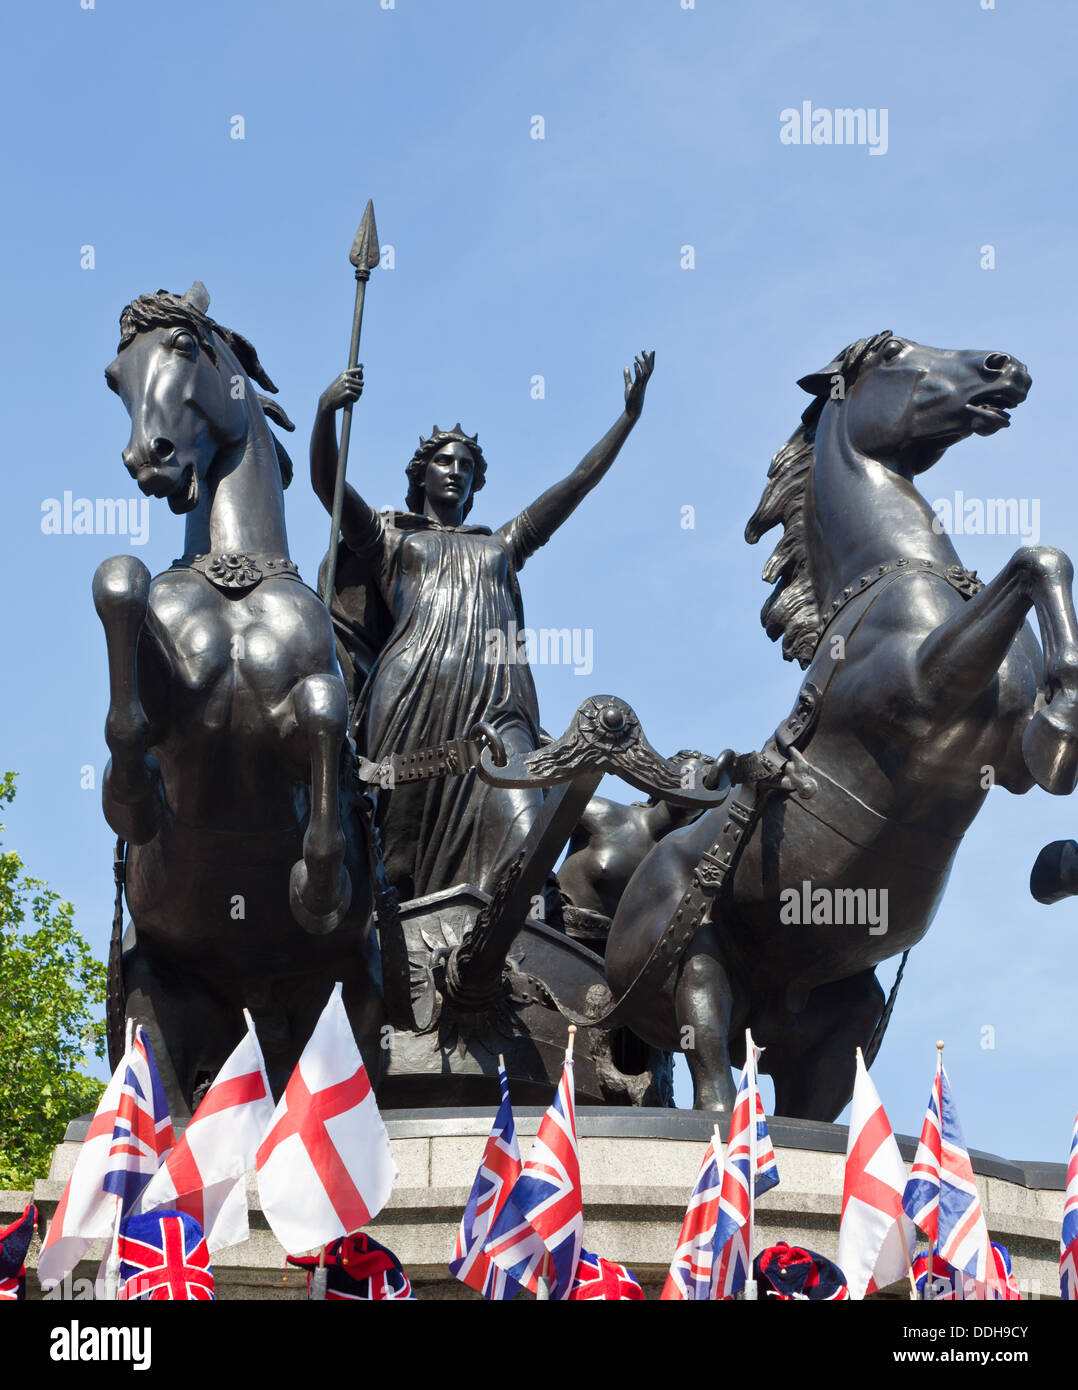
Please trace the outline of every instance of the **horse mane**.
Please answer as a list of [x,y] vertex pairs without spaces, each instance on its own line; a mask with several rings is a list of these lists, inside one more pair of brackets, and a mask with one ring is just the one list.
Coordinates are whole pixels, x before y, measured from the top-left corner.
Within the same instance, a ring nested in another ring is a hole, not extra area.
[[[800,379],[798,384],[813,396],[797,429],[771,459],[765,491],[744,532],[747,543],[756,544],[764,534],[781,523],[784,533],[762,569],[762,579],[775,586],[761,609],[761,623],[772,642],[781,638],[783,658],[809,667],[824,627],[809,566],[805,535],[804,499],[814,460],[816,429],[825,404],[831,399],[842,399],[856,380],[868,360],[893,334],[888,330],[846,346],[827,367]],[[841,391],[835,396],[836,378],[842,381]]]
[[[248,377],[267,391],[276,394],[278,389],[262,365],[253,344],[241,334],[218,323],[188,298],[160,289],[154,293],[140,296],[126,306],[119,317],[121,334],[117,352],[128,346],[138,334],[160,327],[182,327],[190,331],[215,366],[219,363],[212,335],[217,334],[227,345]],[[295,427],[280,404],[257,392],[256,397],[266,417],[285,430],[293,431]],[[283,487],[287,488],[293,477],[293,464],[282,442],[270,431],[280,468]]]

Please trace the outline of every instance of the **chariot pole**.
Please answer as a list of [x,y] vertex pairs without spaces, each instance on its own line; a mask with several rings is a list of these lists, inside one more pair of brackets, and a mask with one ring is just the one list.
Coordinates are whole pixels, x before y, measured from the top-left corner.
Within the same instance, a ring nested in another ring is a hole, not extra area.
[[[348,365],[350,369],[357,367],[366,286],[371,270],[378,265],[380,253],[373,206],[373,202],[369,200],[348,257],[355,269],[356,291]],[[327,609],[331,609],[334,589],[340,530],[343,512],[344,488],[353,404],[349,401],[343,408],[333,502],[331,531],[324,593],[322,597]]]

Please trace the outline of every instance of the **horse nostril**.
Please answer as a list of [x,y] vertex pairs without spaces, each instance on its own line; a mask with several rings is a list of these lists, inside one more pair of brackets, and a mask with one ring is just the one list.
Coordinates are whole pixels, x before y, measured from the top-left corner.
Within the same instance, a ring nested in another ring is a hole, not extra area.
[[1007,354],[995,352],[997,353],[990,353],[984,360],[983,366],[985,370],[994,373],[1000,373],[1004,371],[1011,365],[1012,360]]
[[152,440],[151,448],[159,461],[165,461],[174,454],[174,447],[171,441],[162,437],[157,437]]

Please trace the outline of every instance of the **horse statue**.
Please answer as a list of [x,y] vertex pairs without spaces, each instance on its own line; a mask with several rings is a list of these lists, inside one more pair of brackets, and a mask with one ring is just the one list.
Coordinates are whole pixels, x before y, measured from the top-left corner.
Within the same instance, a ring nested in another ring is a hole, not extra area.
[[[973,434],[988,436],[1005,427],[1031,386],[1026,366],[1003,352],[933,349],[886,332],[850,345],[830,365],[798,382],[813,398],[798,429],[773,459],[763,496],[745,531],[750,544],[780,523],[784,532],[763,573],[775,587],[761,614],[766,632],[807,672],[793,711],[759,753],[719,759],[733,783],[723,803],[661,839],[630,879],[610,927],[605,964],[615,1014],[654,1047],[685,1051],[698,1109],[724,1110],[734,1103],[730,1066],[742,1064],[745,1027],[765,1046],[764,1065],[774,1079],[776,1114],[833,1121],[851,1096],[857,1046],[874,1057],[898,989],[885,1001],[874,967],[922,939],[938,907],[958,845],[993,783],[1019,795],[1037,784],[1054,794],[1070,794],[1078,779],[1078,639],[1070,560],[1056,548],[1025,546],[986,585],[967,570],[914,482],[953,444]],[[1035,609],[1044,654],[1025,619]]]
[[293,428],[285,413],[251,384],[276,392],[249,341],[208,317],[209,296],[199,281],[182,297],[162,291],[138,298],[122,311],[120,348],[105,377],[131,415],[131,435],[122,459],[141,490],[186,518],[184,554],[155,579],[137,558],[125,554],[103,561],[93,579],[94,602],[106,634],[110,683],[103,804],[107,821],[128,848],[120,869],[135,934],[122,953],[116,929],[110,961],[110,1047],[121,1050],[124,1014],[148,1028],[175,1115],[191,1108],[244,1032],[243,1007],[254,1017],[275,1094],[282,1089],[337,979],[372,1080],[378,1080],[383,1012],[378,942],[370,931],[372,900],[369,846],[357,808],[358,786],[347,771],[347,695],[336,660],[330,615],[289,558],[283,495],[292,465],[266,421]]

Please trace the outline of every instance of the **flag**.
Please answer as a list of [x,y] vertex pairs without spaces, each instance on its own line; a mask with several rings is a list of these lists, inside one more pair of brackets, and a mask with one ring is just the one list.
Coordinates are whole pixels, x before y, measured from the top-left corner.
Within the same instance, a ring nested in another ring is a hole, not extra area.
[[752,1262],[749,1239],[751,1143],[755,1126],[755,1169],[752,1194],[755,1199],[778,1184],[779,1177],[773,1148],[767,1128],[757,1082],[757,1064],[761,1051],[746,1032],[746,1062],[735,1100],[726,1155],[716,1223],[712,1285],[712,1298],[731,1299],[744,1289]]
[[183,1211],[157,1211],[130,1216],[121,1223],[118,1242],[120,1281],[118,1296],[121,1300],[174,1301],[205,1301],[214,1299],[214,1283],[209,1251],[201,1226],[194,1218]]
[[941,1054],[938,1050],[936,1076],[911,1173],[903,1194],[903,1207],[907,1215],[924,1231],[942,1260],[979,1282],[996,1281],[997,1273],[990,1254],[990,1243],[984,1216]]
[[814,1252],[782,1242],[764,1249],[754,1262],[754,1277],[764,1298],[782,1301],[845,1301],[851,1297],[843,1270],[826,1258]]
[[247,1032],[218,1073],[181,1138],[143,1192],[140,1207],[143,1212],[162,1207],[186,1209],[203,1227],[211,1253],[249,1238],[244,1173],[254,1168],[258,1145],[269,1129],[275,1109],[252,1019],[246,1012]]
[[499,1065],[501,1100],[463,1216],[457,1235],[455,1251],[449,1267],[453,1275],[491,1300],[507,1300],[515,1297],[520,1287],[515,1279],[493,1262],[482,1246],[522,1170],[504,1064]]
[[134,1211],[141,1194],[174,1144],[174,1134],[166,1097],[148,1035],[143,1027],[137,1025],[127,1051],[120,1094],[102,1187],[118,1198],[121,1212],[125,1215]]
[[1065,1300],[1078,1300],[1078,1118],[1076,1118],[1071,1144],[1067,1173],[1067,1181],[1060,1250],[1060,1267],[1061,1297]]
[[539,1276],[551,1277],[550,1299],[568,1300],[582,1247],[583,1215],[573,1093],[573,1059],[568,1049],[555,1099],[544,1116],[527,1161],[493,1225],[484,1248],[496,1264],[529,1291],[537,1292]]
[[716,1136],[708,1143],[694,1189],[690,1197],[673,1260],[661,1296],[662,1301],[711,1299],[715,1233],[721,1184],[721,1143]]
[[837,1262],[847,1278],[850,1297],[858,1300],[906,1276],[917,1241],[916,1228],[901,1209],[906,1181],[905,1168],[894,1133],[858,1048],[847,1150]]
[[17,1220],[0,1230],[0,1301],[23,1301],[25,1297],[26,1280],[25,1257],[33,1235],[37,1217],[36,1207],[31,1202]]
[[[1006,1247],[992,1243],[990,1250],[990,1281],[980,1282],[962,1273],[938,1256],[934,1259],[932,1280],[927,1295],[928,1301],[1020,1301],[1021,1296],[1012,1269],[1010,1254]],[[925,1297],[925,1284],[929,1266],[927,1254],[922,1254],[913,1263],[915,1283],[919,1296]]]
[[641,1286],[633,1275],[625,1266],[602,1258],[583,1250],[569,1296],[570,1301],[596,1300],[611,1301],[641,1301],[644,1296]]
[[274,1112],[270,1128],[255,1154],[259,1192],[265,1217],[286,1252],[295,1253],[314,1248],[361,1228],[382,1209],[389,1197],[397,1172],[387,1134],[343,1004],[341,983],[336,984]]
[[103,1187],[129,1055],[126,1051],[105,1089],[81,1146],[76,1162],[49,1226],[38,1260],[38,1278],[45,1289],[62,1281],[77,1265],[94,1239],[112,1237],[115,1222],[117,1198]]
[[289,1263],[307,1269],[307,1287],[310,1300],[313,1272],[323,1263],[326,1273],[325,1301],[365,1301],[416,1300],[411,1284],[395,1254],[364,1232],[331,1242],[325,1247],[323,1260],[318,1256],[287,1257]]

